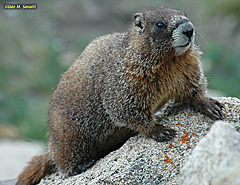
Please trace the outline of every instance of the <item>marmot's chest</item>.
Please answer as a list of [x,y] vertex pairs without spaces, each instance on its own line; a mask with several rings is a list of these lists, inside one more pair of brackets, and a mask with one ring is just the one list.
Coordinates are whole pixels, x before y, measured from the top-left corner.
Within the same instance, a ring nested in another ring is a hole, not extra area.
[[163,68],[156,73],[155,74],[152,79],[152,80],[147,81],[148,85],[143,85],[149,89],[148,94],[148,100],[151,105],[152,112],[153,111],[160,108],[171,99],[177,99],[181,97],[183,97],[187,94],[192,91],[193,87],[191,86],[195,83],[192,82],[198,82],[198,68],[194,67],[190,65],[183,65],[179,66],[174,66],[167,68]]
[[195,59],[185,57],[183,60],[183,58],[160,65],[157,69],[153,70],[148,70],[141,67],[137,65],[131,66],[132,65],[126,66],[129,68],[124,72],[128,80],[130,89],[134,96],[138,96],[136,97],[140,100],[145,102],[143,103],[149,106],[150,111],[155,112],[153,111],[162,106],[171,99],[175,99],[183,97],[191,92],[194,87],[191,86],[198,83],[200,76],[199,77],[200,72],[199,70],[197,58]]

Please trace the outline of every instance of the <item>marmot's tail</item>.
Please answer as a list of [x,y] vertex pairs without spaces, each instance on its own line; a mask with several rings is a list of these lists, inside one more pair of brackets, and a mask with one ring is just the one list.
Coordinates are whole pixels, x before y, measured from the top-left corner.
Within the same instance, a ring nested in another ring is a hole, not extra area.
[[50,159],[49,155],[47,154],[48,153],[33,157],[29,164],[24,170],[18,177],[18,181],[16,185],[31,185],[39,183],[41,179],[45,176],[54,172],[55,170],[55,166]]

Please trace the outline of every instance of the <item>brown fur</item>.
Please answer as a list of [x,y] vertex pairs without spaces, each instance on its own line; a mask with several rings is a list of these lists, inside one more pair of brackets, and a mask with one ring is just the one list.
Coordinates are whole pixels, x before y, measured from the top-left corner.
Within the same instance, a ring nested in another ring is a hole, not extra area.
[[51,163],[48,154],[44,154],[37,156],[33,157],[29,164],[28,168],[24,171],[26,173],[19,175],[19,177],[18,178],[22,180],[20,181],[19,182],[18,180],[17,185],[34,184],[38,183],[40,180],[42,178],[48,174],[49,174],[55,171],[55,166],[52,164]]
[[74,175],[83,172],[97,160],[122,145],[127,139],[138,132],[159,141],[168,140],[175,136],[175,131],[156,122],[154,118],[154,112],[164,106],[170,99],[190,105],[214,119],[222,119],[221,103],[205,96],[206,82],[200,66],[200,50],[194,45],[193,25],[182,12],[161,7],[156,8],[145,9],[134,16],[134,23],[127,33],[116,33],[100,37],[89,44],[80,56],[63,75],[52,97],[49,109],[48,119],[49,131],[49,142],[48,153],[34,158],[19,177],[19,184],[33,184],[39,182],[42,177],[49,173],[51,169],[62,170],[69,175]]

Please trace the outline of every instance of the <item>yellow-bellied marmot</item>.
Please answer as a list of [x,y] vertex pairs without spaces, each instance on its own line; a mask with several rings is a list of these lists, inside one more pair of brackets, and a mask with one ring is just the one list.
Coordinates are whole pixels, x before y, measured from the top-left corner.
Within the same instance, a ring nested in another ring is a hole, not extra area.
[[18,184],[33,184],[39,182],[42,177],[55,171],[62,170],[71,176],[80,173],[90,166],[98,159],[123,144],[129,137],[138,132],[159,141],[171,139],[175,135],[175,131],[154,121],[153,113],[172,98],[177,102],[184,102],[196,108],[213,119],[222,119],[222,105],[216,100],[206,97],[206,81],[202,72],[199,58],[201,53],[194,43],[195,28],[183,12],[162,7],[145,9],[134,15],[134,21],[128,32],[110,34],[98,38],[90,43],[78,58],[63,75],[52,97],[48,114],[49,136],[49,143],[48,152],[39,156],[35,156],[19,177]]

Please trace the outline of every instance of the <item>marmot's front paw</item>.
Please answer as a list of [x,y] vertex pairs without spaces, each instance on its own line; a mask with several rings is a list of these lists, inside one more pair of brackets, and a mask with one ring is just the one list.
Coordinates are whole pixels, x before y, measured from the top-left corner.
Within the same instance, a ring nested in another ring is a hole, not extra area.
[[147,135],[147,136],[152,138],[158,141],[166,141],[171,139],[176,135],[176,131],[170,128],[164,126],[158,123],[156,123],[156,124],[152,129]]
[[222,110],[224,107],[225,106],[218,101],[211,98],[203,98],[199,100],[195,102],[194,101],[194,106],[200,110],[200,112],[204,113],[205,114],[209,117],[214,120],[223,120],[224,117],[223,114]]

